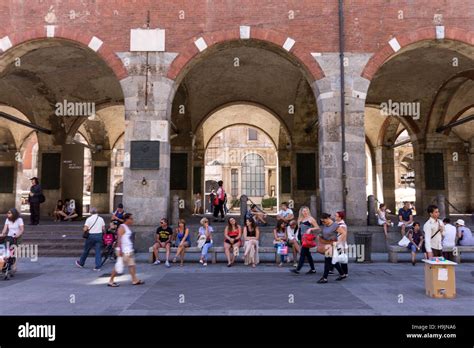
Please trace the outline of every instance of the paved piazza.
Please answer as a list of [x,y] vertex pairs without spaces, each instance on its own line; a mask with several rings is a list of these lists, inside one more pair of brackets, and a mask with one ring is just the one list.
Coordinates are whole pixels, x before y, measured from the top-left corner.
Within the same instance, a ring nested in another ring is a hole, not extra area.
[[273,263],[261,264],[254,270],[239,264],[229,269],[224,262],[204,268],[196,263],[189,263],[182,267],[176,266],[166,269],[164,265],[154,266],[146,262],[147,254],[138,254],[138,276],[147,283],[142,286],[132,286],[128,274],[117,278],[122,285],[118,288],[109,288],[105,286],[113,264],[106,264],[100,273],[93,272],[90,258],[86,264],[89,268],[79,269],[74,266],[72,258],[40,258],[37,262],[21,261],[17,275],[10,281],[0,280],[0,289],[4,295],[0,299],[0,315],[328,315],[472,315],[474,311],[474,263],[468,262],[456,267],[457,298],[452,300],[428,298],[424,293],[423,264],[418,264],[414,267],[408,262],[393,264],[384,262],[386,254],[373,254],[373,264],[349,264],[350,278],[341,282],[336,282],[333,276],[328,284],[315,284],[321,275],[323,266],[321,262],[316,263],[317,275],[293,275],[288,272],[289,266],[280,269]]

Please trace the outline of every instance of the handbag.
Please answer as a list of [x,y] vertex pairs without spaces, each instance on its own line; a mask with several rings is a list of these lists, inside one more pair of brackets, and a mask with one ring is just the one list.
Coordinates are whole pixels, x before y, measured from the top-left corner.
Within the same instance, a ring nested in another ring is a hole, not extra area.
[[118,274],[122,274],[124,270],[124,266],[123,257],[119,256],[118,255],[115,265],[115,270]]
[[341,248],[341,251],[340,252],[338,248],[334,248],[333,253],[332,260],[332,264],[340,263],[347,264],[348,262],[348,256]]
[[316,246],[315,237],[313,234],[309,233],[304,233],[302,239],[302,246],[305,248],[312,248]]
[[334,241],[330,240],[327,240],[319,236],[318,238],[317,251],[319,253],[325,255],[327,251],[327,245],[331,245]]
[[99,217],[98,215],[97,217],[93,224],[90,228],[86,226],[84,227],[83,238],[86,239],[88,238],[90,234],[89,232],[95,224],[97,221]]
[[202,248],[206,242],[206,238],[207,239],[205,235],[200,235],[197,241],[197,244],[198,248],[202,249]]
[[280,255],[287,255],[288,253],[288,246],[284,243],[280,243],[278,246],[277,250],[277,254]]
[[403,236],[401,240],[398,243],[399,246],[402,247],[407,247],[409,245],[410,241],[406,236]]

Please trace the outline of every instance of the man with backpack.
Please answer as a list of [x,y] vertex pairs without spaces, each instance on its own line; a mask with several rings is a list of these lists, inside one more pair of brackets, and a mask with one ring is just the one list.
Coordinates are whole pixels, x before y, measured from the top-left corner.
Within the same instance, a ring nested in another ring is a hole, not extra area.
[[221,215],[221,222],[224,222],[224,215],[225,217],[224,209],[225,195],[225,191],[223,187],[223,182],[221,179],[218,183],[218,189],[215,196],[213,204],[214,206],[214,215],[213,213],[214,218],[214,222],[218,222],[219,211]]

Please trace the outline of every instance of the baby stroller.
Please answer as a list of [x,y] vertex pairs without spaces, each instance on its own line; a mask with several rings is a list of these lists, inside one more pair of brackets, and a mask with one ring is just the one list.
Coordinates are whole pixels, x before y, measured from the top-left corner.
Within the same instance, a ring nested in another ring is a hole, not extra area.
[[117,229],[116,227],[114,228],[109,228],[103,235],[103,241],[104,247],[102,251],[101,259],[102,259],[101,263],[101,267],[104,265],[107,260],[116,258],[115,252],[115,248],[117,239],[117,235],[116,233]]
[[15,266],[16,260],[15,251],[15,247],[17,244],[16,238],[10,237],[4,237],[0,239],[0,259],[1,275],[4,280],[8,280],[13,277],[16,271]]

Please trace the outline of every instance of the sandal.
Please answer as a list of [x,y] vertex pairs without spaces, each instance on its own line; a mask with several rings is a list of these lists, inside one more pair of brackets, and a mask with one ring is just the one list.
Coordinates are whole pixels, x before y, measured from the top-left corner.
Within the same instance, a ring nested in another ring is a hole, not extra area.
[[108,283],[107,286],[110,287],[119,287],[119,284],[114,282],[112,283]]
[[141,280],[140,280],[136,283],[131,283],[134,285],[141,285],[145,284],[145,282]]

